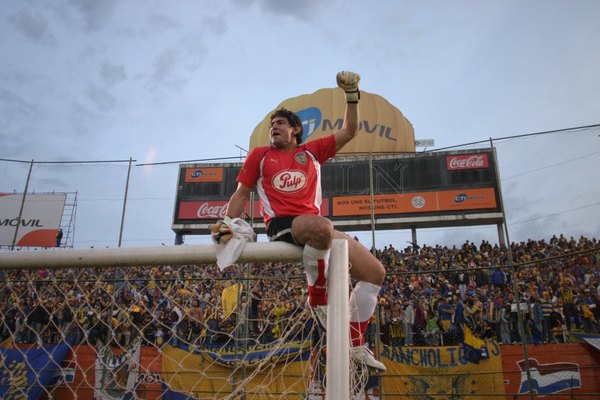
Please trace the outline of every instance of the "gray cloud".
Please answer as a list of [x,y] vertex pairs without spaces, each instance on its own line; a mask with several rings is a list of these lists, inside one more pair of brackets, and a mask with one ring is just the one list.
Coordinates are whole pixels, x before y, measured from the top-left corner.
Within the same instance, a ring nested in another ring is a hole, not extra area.
[[118,1],[116,0],[104,0],[100,1],[94,0],[70,0],[70,3],[83,21],[85,30],[95,31],[100,30],[109,23],[115,12]]
[[180,42],[186,61],[186,70],[190,73],[195,71],[201,67],[203,59],[205,58],[208,52],[208,47],[207,47],[199,34],[190,34],[183,37]]
[[181,67],[183,60],[181,52],[177,49],[173,48],[167,48],[158,54],[155,58],[153,64],[153,69],[152,78],[155,84],[166,85],[175,88],[181,88],[189,78],[184,74],[182,74]]
[[171,18],[167,17],[163,15],[154,14],[147,17],[147,24],[152,30],[156,30],[160,32],[164,32],[177,29],[181,29],[183,26],[180,22]]
[[124,81],[127,77],[124,65],[119,65],[113,64],[108,61],[104,61],[100,68],[100,76],[103,81],[108,84],[111,85]]
[[0,114],[2,117],[0,120],[0,128],[4,129],[10,126],[14,120],[21,117],[25,118],[29,118],[33,112],[34,107],[27,101],[13,92],[0,87]]
[[156,56],[153,65],[154,69],[153,78],[159,81],[165,81],[173,76],[177,63],[179,57],[177,51],[173,49],[165,49],[160,53]]
[[103,112],[108,112],[114,109],[116,104],[116,100],[110,93],[94,84],[90,84],[85,88],[84,93],[86,97],[94,104],[97,109]]
[[42,44],[52,44],[56,43],[56,40],[49,29],[47,19],[42,15],[38,13],[34,13],[29,10],[23,10],[10,16],[8,20],[13,23],[16,29],[29,39],[34,42]]
[[27,153],[27,147],[25,141],[20,137],[14,137],[2,130],[0,130],[0,148],[2,148],[2,157],[7,158],[22,159],[22,155]]
[[307,0],[303,1],[291,0],[234,0],[236,6],[247,8],[257,4],[260,9],[275,15],[292,17],[292,18],[303,21],[307,21],[314,20],[320,13],[322,9],[328,3],[318,0]]
[[227,30],[227,26],[223,17],[220,16],[216,17],[202,17],[202,28],[206,30],[207,32],[218,35],[223,35]]
[[287,16],[306,21],[314,19],[319,13],[324,3],[318,0],[296,1],[298,0],[259,0],[259,4],[266,10],[274,14]]
[[68,111],[68,124],[69,126],[68,133],[72,133],[73,136],[79,140],[85,139],[83,137],[93,138],[95,133],[91,127],[99,124],[100,120],[99,115],[95,113],[89,108],[78,102],[72,102]]
[[5,89],[0,87],[0,147],[4,156],[11,157],[21,154],[27,154],[26,149],[26,143],[31,139],[31,135],[27,134],[25,126],[28,125],[27,121],[36,120],[33,117],[35,113],[35,107],[30,103],[14,93]]

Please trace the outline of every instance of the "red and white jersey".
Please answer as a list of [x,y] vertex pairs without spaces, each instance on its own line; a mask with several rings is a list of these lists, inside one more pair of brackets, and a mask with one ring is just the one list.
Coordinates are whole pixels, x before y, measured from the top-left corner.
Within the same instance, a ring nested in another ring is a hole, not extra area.
[[265,223],[267,223],[274,217],[297,215],[319,215],[322,198],[320,166],[336,154],[335,136],[331,135],[301,145],[292,152],[288,153],[271,146],[264,146],[253,149],[248,155],[237,178],[238,182],[250,188],[256,186],[263,210]]

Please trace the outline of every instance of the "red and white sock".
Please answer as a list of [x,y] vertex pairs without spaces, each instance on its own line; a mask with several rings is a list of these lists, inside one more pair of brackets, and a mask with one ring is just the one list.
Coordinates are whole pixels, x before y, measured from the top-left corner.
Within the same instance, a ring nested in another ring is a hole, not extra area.
[[354,347],[364,345],[364,335],[377,305],[377,299],[381,286],[362,281],[359,281],[351,293],[349,301],[350,315],[350,330],[352,345]]
[[330,249],[324,250],[316,249],[308,245],[305,245],[303,253],[303,263],[308,283],[309,299],[310,306],[327,305],[327,275],[329,263]]

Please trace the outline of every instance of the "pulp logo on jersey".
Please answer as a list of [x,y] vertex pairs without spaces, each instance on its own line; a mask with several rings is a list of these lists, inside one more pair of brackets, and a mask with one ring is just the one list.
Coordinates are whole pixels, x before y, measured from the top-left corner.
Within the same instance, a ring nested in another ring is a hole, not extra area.
[[280,192],[287,193],[291,193],[296,192],[304,188],[306,185],[307,180],[304,172],[297,170],[284,170],[273,177],[272,184],[273,188]]

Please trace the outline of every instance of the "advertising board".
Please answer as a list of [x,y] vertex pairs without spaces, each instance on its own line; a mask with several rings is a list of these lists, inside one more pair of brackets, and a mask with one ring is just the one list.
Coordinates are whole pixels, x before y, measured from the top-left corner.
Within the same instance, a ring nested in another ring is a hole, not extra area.
[[[458,226],[501,223],[503,217],[498,187],[495,160],[492,149],[487,148],[463,151],[392,155],[336,157],[323,165],[321,170],[322,194],[321,214],[330,218],[339,230],[371,230],[371,215],[373,211],[377,229],[397,229],[413,227]],[[173,223],[172,227],[175,232],[185,234],[206,234],[209,225],[224,217],[229,197],[237,187],[236,177],[240,170],[242,163],[222,164],[180,164]],[[257,233],[264,232],[258,196],[254,196],[252,208],[248,203],[244,215],[248,220],[251,216]],[[219,180],[193,180],[189,177],[198,171],[213,171],[219,169]]]
[[[60,226],[66,200],[66,194],[62,193],[50,194],[27,194],[23,203],[23,194],[14,194],[0,193],[0,246],[12,246],[17,232],[15,246],[24,247],[54,247],[56,243],[56,235]],[[23,204],[23,209],[19,220],[20,209]]]

